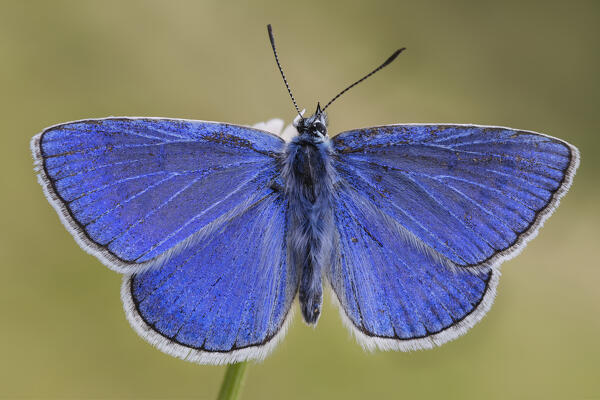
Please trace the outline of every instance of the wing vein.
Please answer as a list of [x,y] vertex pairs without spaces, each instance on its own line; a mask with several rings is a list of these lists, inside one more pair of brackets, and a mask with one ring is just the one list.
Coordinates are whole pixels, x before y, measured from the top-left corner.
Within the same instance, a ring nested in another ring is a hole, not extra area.
[[193,179],[182,188],[178,190],[173,194],[165,201],[161,204],[149,210],[145,215],[134,222],[128,225],[124,230],[120,232],[109,241],[106,245],[109,245],[116,240],[124,235],[133,228],[146,220],[150,216],[154,214],[173,201],[177,197],[182,193],[186,191],[203,177],[198,177]]
[[[430,238],[441,246],[445,248],[459,259],[466,263],[466,261],[461,257],[449,246],[444,243],[445,242],[435,235],[415,218],[415,217],[402,208],[400,208],[396,203],[390,202],[388,204],[399,211],[403,214],[430,236]],[[352,165],[346,164],[355,171],[356,176],[358,177],[367,185],[373,190],[378,191],[363,175],[360,171],[356,170]],[[384,213],[387,215],[397,223],[402,226],[404,225],[390,214]],[[356,187],[356,193],[358,193],[366,200],[370,202]],[[349,183],[352,180],[347,180],[346,183],[351,186],[355,187]],[[348,177],[351,178],[350,174]]]
[[263,172],[267,169],[263,170],[259,170],[253,177],[239,185],[232,191],[228,193],[225,197],[213,203],[208,207],[190,218],[177,229],[168,234],[165,238],[158,243],[149,248],[149,249],[139,256],[136,260],[138,260],[142,258],[153,250],[166,242],[174,236],[183,230],[190,224],[194,222],[198,218],[206,214],[206,213],[225,201],[233,195],[239,192],[242,188],[250,183]]
[[127,198],[125,201],[118,203],[113,207],[103,213],[97,217],[93,220],[82,226],[86,227],[98,221],[99,219],[108,214],[117,208],[123,205],[136,198],[153,188],[175,177],[177,175],[171,174],[163,179],[149,186]]

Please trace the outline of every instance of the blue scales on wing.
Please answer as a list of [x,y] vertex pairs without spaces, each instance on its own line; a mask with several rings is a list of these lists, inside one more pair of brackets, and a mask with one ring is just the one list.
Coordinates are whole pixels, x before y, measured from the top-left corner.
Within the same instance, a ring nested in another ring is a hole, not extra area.
[[209,234],[198,233],[180,250],[158,267],[124,278],[122,296],[128,317],[133,327],[150,342],[169,354],[195,362],[216,364],[237,362],[249,359],[262,359],[282,337],[290,313],[290,308],[297,291],[300,272],[286,262],[287,254],[285,235],[287,202],[279,193],[271,192],[259,197],[245,211],[220,222]]
[[385,350],[412,350],[432,347],[452,339],[463,333],[478,321],[492,304],[499,272],[490,268],[480,269],[456,268],[446,259],[427,247],[417,238],[376,206],[366,197],[348,186],[343,185],[336,196],[335,217],[338,234],[336,239],[338,250],[336,259],[327,271],[327,275],[342,309],[342,316],[363,346]]
[[569,189],[579,158],[577,149],[565,142],[542,134],[497,127],[450,125],[393,125],[344,132],[332,139],[337,155],[335,166],[342,179],[430,248],[459,267],[494,267],[521,249],[556,207],[560,198]]
[[184,120],[132,118],[108,118],[73,122],[51,127],[33,139],[32,148],[39,170],[41,182],[49,198],[70,230],[82,246],[112,268],[122,272],[135,272],[141,264],[146,264],[219,218],[241,211],[277,176],[276,154],[284,147],[282,139],[263,131],[229,124]]
[[338,248],[337,258],[327,273],[342,310],[342,316],[364,346],[372,348],[408,350],[432,347],[457,337],[479,321],[491,306],[499,276],[499,264],[524,246],[554,209],[571,184],[579,158],[577,149],[562,141],[545,135],[496,127],[445,125],[396,125],[350,131],[334,137],[334,166],[339,176],[335,210]]

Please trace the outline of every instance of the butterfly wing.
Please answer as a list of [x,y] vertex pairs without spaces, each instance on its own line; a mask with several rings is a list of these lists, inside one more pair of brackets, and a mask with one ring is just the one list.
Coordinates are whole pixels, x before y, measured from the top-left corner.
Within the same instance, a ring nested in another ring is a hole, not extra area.
[[342,316],[362,344],[369,348],[408,350],[432,347],[453,339],[464,333],[484,316],[492,304],[499,277],[498,265],[524,246],[554,209],[571,184],[579,160],[578,149],[562,141],[540,134],[493,127],[442,125],[398,125],[345,132],[334,138],[334,166],[340,177],[335,207],[338,255],[326,273],[342,309]]
[[122,299],[130,323],[141,336],[164,352],[183,359],[205,364],[217,364],[238,362],[250,359],[263,359],[282,337],[291,315],[290,308],[298,287],[299,272],[287,263],[285,234],[287,203],[278,193],[267,190],[242,212],[221,223],[209,234],[197,233],[172,256],[155,268],[124,277],[122,289]]
[[484,316],[492,304],[499,275],[498,271],[488,267],[481,269],[456,268],[452,263],[425,246],[417,238],[378,208],[368,198],[347,186],[338,191],[335,217],[338,230],[337,244],[338,256],[326,274],[340,304],[342,317],[362,345],[368,349],[397,350],[405,351],[432,347],[446,342],[464,333]]
[[338,156],[335,165],[340,175],[353,189],[362,194],[426,245],[459,267],[493,267],[517,253],[535,234],[569,188],[579,162],[579,153],[575,147],[561,140],[537,133],[498,127],[447,125],[393,125],[345,132],[332,139]]
[[276,175],[276,154],[283,148],[283,141],[274,135],[251,128],[212,122],[166,119],[132,118],[107,118],[66,123],[49,128],[32,139],[32,150],[39,174],[39,180],[48,198],[59,214],[63,222],[81,246],[111,268],[121,272],[130,273],[152,263],[153,259],[227,213],[234,214],[247,205]]

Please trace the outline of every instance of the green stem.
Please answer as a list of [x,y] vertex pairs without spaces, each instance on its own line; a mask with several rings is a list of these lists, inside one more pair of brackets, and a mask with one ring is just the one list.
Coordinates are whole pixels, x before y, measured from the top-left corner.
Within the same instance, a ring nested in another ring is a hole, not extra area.
[[239,396],[247,367],[247,362],[239,362],[241,363],[232,364],[227,367],[223,381],[218,396],[218,400],[236,400]]

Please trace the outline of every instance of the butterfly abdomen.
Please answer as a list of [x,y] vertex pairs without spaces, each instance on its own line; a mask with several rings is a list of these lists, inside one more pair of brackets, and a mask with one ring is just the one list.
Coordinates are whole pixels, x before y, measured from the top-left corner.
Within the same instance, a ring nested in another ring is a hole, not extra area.
[[315,324],[320,316],[322,297],[322,273],[324,264],[331,258],[334,229],[334,223],[332,211],[332,168],[330,160],[330,146],[328,141],[317,141],[312,137],[301,135],[290,142],[286,150],[283,173],[285,184],[285,192],[289,202],[287,241],[290,261],[302,272],[299,287],[299,298],[304,320],[310,324]]

